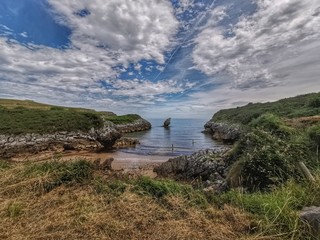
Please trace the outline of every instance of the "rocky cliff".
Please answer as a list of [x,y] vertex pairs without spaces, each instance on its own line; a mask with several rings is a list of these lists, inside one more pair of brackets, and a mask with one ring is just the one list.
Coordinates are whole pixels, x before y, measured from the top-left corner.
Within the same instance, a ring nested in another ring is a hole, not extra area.
[[236,124],[232,124],[225,122],[219,122],[209,121],[204,125],[205,131],[205,132],[210,133],[214,139],[228,143],[232,143],[236,141],[239,138],[241,134],[241,128],[240,126]]
[[192,180],[199,179],[202,181],[206,181],[210,186],[214,186],[216,190],[226,186],[226,180],[227,171],[229,167],[226,158],[226,154],[230,148],[224,147],[213,150],[203,150],[196,152],[191,155],[187,156],[181,156],[169,159],[169,160],[154,168],[154,172],[163,177],[172,177],[179,180]]
[[137,144],[139,141],[130,141],[130,144],[125,145],[123,140],[120,140],[122,133],[147,130],[151,128],[151,124],[147,121],[141,118],[141,119],[136,120],[132,123],[122,124],[117,125],[109,121],[104,120],[102,128],[92,128],[88,131],[71,131],[73,132],[63,131],[49,134],[31,133],[15,135],[0,135],[0,157],[9,158],[27,154],[33,154],[45,151],[51,151],[60,152],[66,150],[76,150],[93,151],[111,148],[114,147],[124,146]]
[[116,127],[117,130],[122,133],[126,133],[133,132],[149,130],[151,127],[151,123],[146,120],[142,118],[139,118],[131,123],[121,124],[117,124]]
[[66,132],[66,131],[49,134],[44,134],[32,133],[16,135],[0,135],[0,157],[8,158],[27,153],[34,154],[43,151],[51,151],[74,150],[97,150],[112,147],[116,140],[120,138],[121,134],[113,123],[109,122],[104,122],[103,127],[96,129],[92,128],[87,132],[80,131],[72,132]]

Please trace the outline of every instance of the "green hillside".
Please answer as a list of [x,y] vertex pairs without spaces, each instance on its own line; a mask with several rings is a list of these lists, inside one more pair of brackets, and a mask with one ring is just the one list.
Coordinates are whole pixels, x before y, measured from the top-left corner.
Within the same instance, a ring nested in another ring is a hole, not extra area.
[[246,106],[229,109],[221,110],[216,113],[211,120],[216,121],[226,121],[234,123],[248,124],[250,122],[254,119],[266,113],[271,113],[278,116],[291,119],[293,118],[311,116],[320,115],[320,93],[312,93],[310,94],[302,95],[290,98],[283,99],[275,102],[259,103],[250,103]]
[[76,131],[78,130],[87,131],[93,127],[98,128],[102,126],[104,120],[109,120],[117,124],[129,123],[141,117],[137,115],[130,115],[118,116],[111,112],[105,112],[107,111],[100,112],[90,109],[65,107],[43,104],[27,100],[21,101],[23,100],[0,99],[0,134],[14,134],[37,133],[52,133],[60,131]]

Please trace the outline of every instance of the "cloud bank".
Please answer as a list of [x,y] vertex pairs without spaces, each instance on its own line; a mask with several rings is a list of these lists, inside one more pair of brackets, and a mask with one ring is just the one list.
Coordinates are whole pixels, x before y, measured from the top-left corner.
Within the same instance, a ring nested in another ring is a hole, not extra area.
[[[157,116],[198,117],[207,118],[220,108],[231,107],[249,102],[277,100],[281,98],[314,91],[320,91],[319,79],[320,71],[320,4],[315,0],[282,0],[276,1],[266,0],[234,2],[230,0],[222,1],[184,0],[177,1],[161,0],[94,0],[90,1],[80,0],[47,0],[46,4],[38,4],[54,21],[58,28],[48,30],[52,36],[67,33],[59,30],[58,25],[69,29],[70,35],[63,36],[68,40],[64,46],[56,47],[54,38],[51,45],[40,45],[31,40],[33,35],[24,28],[21,19],[19,30],[6,26],[2,21],[6,16],[15,17],[23,14],[11,4],[10,0],[3,0],[10,5],[9,11],[0,13],[0,97],[30,99],[54,104],[89,107],[101,110],[110,110],[121,114],[135,112],[151,117]],[[40,9],[29,9],[30,13]]]

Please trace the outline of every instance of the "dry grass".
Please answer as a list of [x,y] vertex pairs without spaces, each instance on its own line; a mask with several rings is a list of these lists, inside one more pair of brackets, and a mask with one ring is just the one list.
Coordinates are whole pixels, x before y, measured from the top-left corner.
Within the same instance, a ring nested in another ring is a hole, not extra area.
[[[251,221],[247,214],[235,208],[226,205],[222,211],[210,205],[199,207],[189,203],[190,200],[179,194],[169,194],[159,198],[135,190],[137,186],[135,180],[121,180],[112,178],[95,171],[88,181],[64,183],[54,188],[50,191],[44,191],[43,186],[55,176],[49,168],[39,173],[39,168],[30,168],[30,165],[18,164],[0,169],[0,239],[213,239],[217,240],[232,239],[246,239],[250,227]],[[37,169],[38,172],[30,173],[30,169]]]
[[304,128],[309,127],[316,124],[320,123],[320,116],[316,115],[318,116],[302,117],[290,119],[286,119],[285,121],[289,126],[299,128]]

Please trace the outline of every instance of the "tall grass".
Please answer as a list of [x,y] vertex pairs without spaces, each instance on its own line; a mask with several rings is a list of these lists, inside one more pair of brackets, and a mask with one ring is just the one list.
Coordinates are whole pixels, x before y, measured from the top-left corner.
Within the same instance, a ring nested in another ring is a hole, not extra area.
[[224,204],[230,204],[253,214],[257,221],[256,230],[260,236],[272,236],[277,237],[280,239],[312,239],[309,227],[301,221],[298,214],[301,209],[306,206],[320,206],[320,179],[318,176],[317,182],[313,184],[307,183],[302,183],[298,184],[294,181],[290,181],[283,185],[275,188],[267,192],[263,192],[245,193],[239,190],[233,190],[221,195],[212,197],[214,203],[221,206]]

